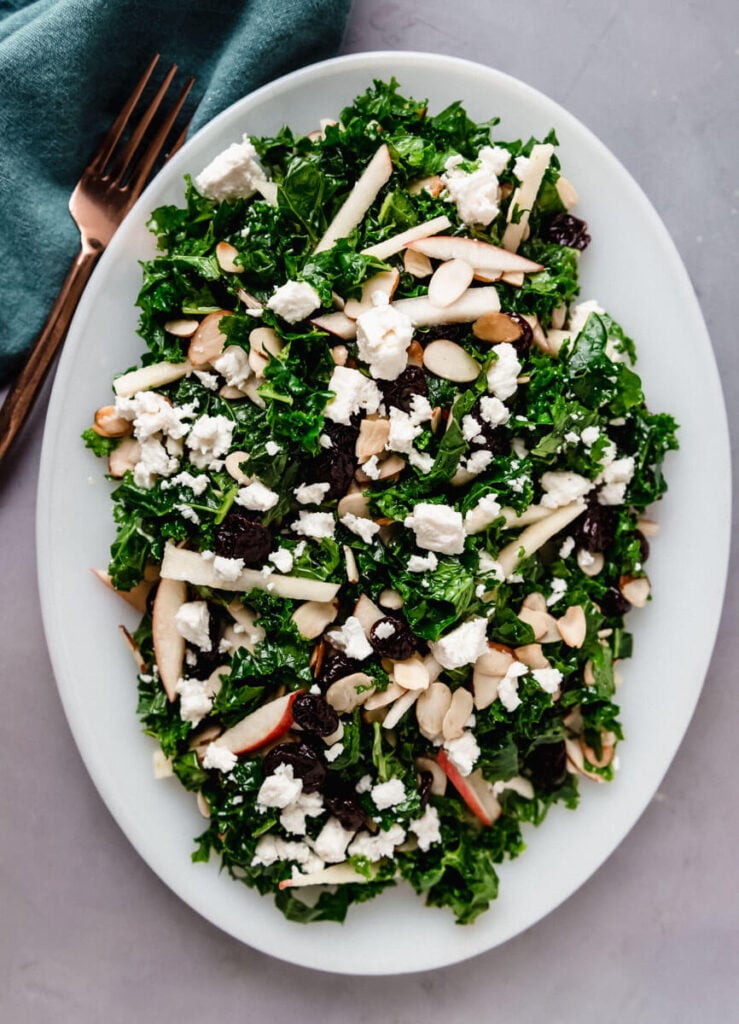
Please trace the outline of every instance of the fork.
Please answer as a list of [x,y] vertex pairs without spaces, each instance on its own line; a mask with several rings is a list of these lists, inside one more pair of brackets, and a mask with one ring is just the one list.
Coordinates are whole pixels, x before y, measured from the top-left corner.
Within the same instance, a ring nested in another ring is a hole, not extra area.
[[[33,406],[48,371],[65,338],[71,319],[97,260],[109,243],[121,222],[142,191],[148,180],[195,80],[190,77],[152,137],[142,149],[144,136],[160,108],[177,70],[176,64],[171,67],[127,140],[121,140],[159,59],[156,53],[84,171],[70,198],[69,211],[80,232],[81,242],[80,250],[68,273],[46,321],[32,347],[26,362],[0,410],[0,463],[8,452]],[[167,152],[167,160],[183,144],[189,125],[189,121]]]

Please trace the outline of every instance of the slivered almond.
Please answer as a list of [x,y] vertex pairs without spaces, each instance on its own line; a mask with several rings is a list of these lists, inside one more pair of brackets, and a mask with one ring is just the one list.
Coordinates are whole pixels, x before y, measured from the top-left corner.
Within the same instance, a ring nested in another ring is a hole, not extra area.
[[434,273],[429,283],[428,296],[433,305],[443,307],[450,305],[462,296],[472,282],[474,273],[470,264],[461,259],[452,259],[441,264]]
[[487,651],[479,657],[475,663],[475,669],[487,674],[504,676],[515,659],[512,650],[501,645],[497,645],[489,642]]
[[360,464],[365,462],[373,455],[378,455],[384,451],[390,432],[390,423],[389,419],[379,417],[375,419],[367,418],[362,420],[359,433],[355,447],[355,455]]
[[420,732],[424,737],[432,742],[441,737],[443,722],[452,702],[452,691],[445,683],[437,682],[432,682],[425,691],[420,694],[416,707],[416,714]]
[[613,759],[615,751],[613,744],[607,743],[604,738],[601,744],[601,754],[599,757],[593,748],[586,743],[583,737],[579,737],[579,742],[585,759],[593,766],[599,768],[607,767]]
[[493,283],[501,279],[503,275],[502,271],[485,270],[478,268],[474,268],[473,279],[483,283]]
[[174,336],[184,338],[192,337],[199,325],[200,321],[196,319],[180,318],[167,321],[164,325],[164,330],[168,333]]
[[237,291],[237,295],[247,308],[254,311],[258,311],[264,309],[263,304],[254,296],[240,287]]
[[430,683],[429,670],[419,655],[414,655],[410,658],[394,662],[392,671],[393,679],[406,689],[411,690],[426,690]]
[[550,613],[543,611],[536,611],[523,607],[517,615],[521,620],[531,626],[534,632],[535,640],[541,643],[546,643],[557,642],[562,638],[557,627],[557,621]]
[[198,367],[210,364],[220,356],[227,341],[226,336],[219,330],[222,317],[231,315],[228,311],[220,310],[207,315],[200,323],[192,337],[188,351],[188,359],[193,366]]
[[262,376],[270,357],[278,355],[282,347],[282,342],[272,328],[266,327],[258,327],[251,331],[249,337],[249,364],[255,375]]
[[326,692],[325,698],[338,714],[344,714],[352,711],[363,704],[375,692],[371,677],[362,672],[357,672],[342,678],[333,683]]
[[240,465],[249,460],[249,454],[243,451],[235,451],[228,454],[225,460],[225,469],[234,480],[243,486],[247,485],[255,479],[245,474]]
[[460,687],[453,692],[450,706],[442,722],[442,735],[446,741],[457,739],[462,736],[466,723],[473,711],[474,704],[472,695],[465,687]]
[[431,342],[425,347],[423,354],[423,362],[427,370],[437,376],[458,383],[467,383],[476,379],[480,372],[480,366],[459,344],[447,339],[439,339]]
[[549,660],[544,656],[541,644],[536,643],[518,647],[514,650],[517,660],[526,665],[532,669],[541,669],[551,667]]
[[579,740],[567,737],[565,741],[566,752],[569,771],[583,775],[599,783],[604,783],[605,779],[601,776],[593,772],[588,771],[585,766],[583,751]]
[[391,682],[385,690],[373,693],[364,703],[364,708],[369,711],[376,710],[380,708],[388,706],[405,693],[405,689],[396,682]]
[[430,259],[424,254],[406,248],[403,257],[404,271],[419,279],[424,279],[432,274],[432,265]]
[[[406,463],[399,455],[392,454],[378,462],[378,469],[379,475],[377,479],[382,480],[389,479],[394,476],[398,475],[405,469]],[[369,477],[361,467],[355,472],[355,478],[362,483],[372,482],[374,478]]]
[[583,608],[579,604],[568,607],[566,613],[557,620],[557,628],[563,641],[568,646],[574,648],[581,648],[586,638],[587,628],[587,622]]
[[348,582],[354,584],[359,582],[360,575],[354,552],[350,546],[344,544],[343,549],[346,572]]
[[239,256],[238,250],[232,245],[224,241],[220,241],[216,246],[216,258],[222,270],[228,273],[242,273],[244,268],[236,262]]
[[139,442],[131,437],[125,437],[110,454],[108,461],[110,475],[117,479],[122,478],[126,472],[134,469],[141,456],[141,448]]
[[586,686],[595,686],[595,679],[592,660],[588,659],[584,666],[583,675],[583,681]]
[[350,514],[363,518],[371,518],[369,510],[369,500],[361,490],[357,490],[346,494],[339,500],[337,510],[339,518],[345,515]]
[[633,606],[639,608],[644,607],[647,603],[650,594],[651,588],[649,580],[646,576],[636,577],[622,576],[619,581],[619,588],[622,595]]
[[522,604],[522,607],[535,611],[547,611],[546,597],[540,592],[532,592],[526,596]]
[[307,639],[314,639],[321,635],[327,627],[336,619],[338,612],[338,602],[334,600],[325,602],[309,601],[302,604],[296,609],[292,616],[292,620],[301,636]]
[[482,710],[488,707],[497,699],[498,693],[498,688],[503,678],[503,675],[492,675],[481,671],[476,668],[473,674],[473,683],[474,705],[477,710]]
[[447,786],[447,778],[446,774],[441,767],[435,760],[425,757],[418,757],[415,762],[419,772],[419,782],[421,773],[428,772],[432,778],[430,789],[431,795],[444,796]]
[[99,408],[96,412],[94,419],[93,430],[100,436],[111,438],[123,437],[131,434],[133,428],[131,422],[118,414],[114,405],[110,405]]
[[[258,390],[261,385],[261,381],[250,378],[244,384],[242,389],[245,396],[249,398],[255,405],[262,409],[266,408],[266,404]],[[221,392],[222,395],[224,389]]]
[[421,367],[423,366],[423,349],[421,345],[417,340],[413,340],[408,347],[407,352],[408,365],[412,366]]
[[524,329],[521,324],[505,313],[499,312],[491,312],[484,315],[474,322],[472,328],[473,333],[478,339],[489,342],[507,342],[512,343],[518,341],[521,337]]

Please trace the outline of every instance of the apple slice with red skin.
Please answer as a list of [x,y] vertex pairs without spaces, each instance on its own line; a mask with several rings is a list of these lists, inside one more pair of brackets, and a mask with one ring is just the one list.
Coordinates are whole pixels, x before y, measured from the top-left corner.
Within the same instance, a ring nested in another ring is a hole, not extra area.
[[485,826],[491,826],[501,813],[501,807],[493,792],[492,785],[484,779],[479,769],[466,776],[461,774],[444,750],[440,750],[437,755],[437,760],[451,783],[455,787],[469,809]]
[[177,630],[175,618],[178,611],[187,600],[187,587],[184,581],[168,579],[161,579],[155,596],[152,613],[152,635],[155,658],[161,681],[170,702],[175,700],[176,695],[176,685],[182,674],[185,650],[185,640]]
[[366,883],[371,880],[365,875],[360,874],[350,862],[342,862],[305,875],[297,875],[281,881],[277,887],[281,890],[296,887],[304,887],[318,885],[357,883]]
[[511,272],[533,273],[544,269],[541,265],[507,250],[479,240],[461,237],[436,235],[410,242],[407,247],[412,250],[423,253],[433,259],[445,260],[460,259],[482,272],[504,273]]
[[300,690],[285,695],[258,708],[222,734],[216,742],[217,746],[224,747],[238,756],[259,749],[288,731],[293,723],[292,705]]

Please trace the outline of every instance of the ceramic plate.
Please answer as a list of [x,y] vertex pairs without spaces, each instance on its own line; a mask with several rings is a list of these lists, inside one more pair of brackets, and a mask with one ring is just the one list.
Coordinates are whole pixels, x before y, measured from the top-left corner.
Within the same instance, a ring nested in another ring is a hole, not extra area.
[[[60,364],[50,404],[44,442],[38,513],[38,564],[46,633],[60,693],[75,740],[98,790],[127,837],[160,878],[201,915],[247,944],[296,964],[344,973],[383,974],[410,972],[449,964],[497,946],[536,922],[580,887],[621,841],[649,802],[679,745],[699,695],[717,630],[728,556],[730,471],[724,406],[711,346],[687,274],[661,221],[636,183],[603,145],[564,109],[523,83],[480,65],[437,55],[393,52],[359,54],[308,67],[260,89],[215,118],[176,155],[139,201],[102,258],[79,307]],[[151,208],[181,201],[183,174],[196,174],[211,158],[244,133],[272,134],[285,123],[306,133],[323,117],[335,115],[374,79],[396,76],[404,93],[429,98],[432,112],[460,98],[477,121],[499,114],[498,138],[541,137],[554,127],[563,168],[580,193],[579,214],[588,220],[594,242],[583,258],[582,297],[596,297],[637,340],[647,399],[654,409],[671,411],[681,423],[681,451],[667,461],[670,495],[656,513],[663,526],[649,563],[655,602],[628,620],[635,633],[635,657],[623,667],[624,684],[620,696],[627,739],[620,749],[622,767],[613,786],[584,785],[581,807],[574,813],[556,808],[541,828],[525,832],[530,847],[519,860],[501,866],[500,899],[472,927],[456,927],[449,911],[426,908],[405,885],[350,910],[347,922],[302,925],[286,922],[271,902],[219,872],[217,863],[192,865],[193,837],[205,828],[192,797],[173,779],[155,781],[152,776],[153,741],[141,734],[136,714],[135,669],[116,627],[135,624],[135,615],[91,576],[89,567],[105,565],[113,531],[107,485],[99,464],[78,440],[94,409],[108,401],[112,376],[138,361],[142,345],[135,335],[139,262],[155,251],[144,224]]]

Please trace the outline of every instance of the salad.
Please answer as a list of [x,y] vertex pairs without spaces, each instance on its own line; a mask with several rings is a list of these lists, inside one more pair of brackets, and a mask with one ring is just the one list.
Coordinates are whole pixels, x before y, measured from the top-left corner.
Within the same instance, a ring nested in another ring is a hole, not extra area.
[[665,491],[663,456],[677,445],[675,420],[646,407],[631,338],[595,300],[578,301],[578,262],[591,241],[586,223],[572,214],[576,189],[560,172],[556,138],[504,141],[496,136],[497,119],[475,124],[458,101],[434,115],[391,82],[376,81],[352,105],[305,136],[284,128],[273,137],[237,140],[186,184],[185,205],[159,207],[150,217],[160,254],[143,264],[139,332],[146,346],[139,365],[114,378],[114,402],[99,408],[83,441],[107,462],[117,532],[103,580],[143,614],[137,631],[124,634],[138,669],[138,712],[145,731],[158,741],[153,770],[193,791],[207,823],[191,857],[198,862],[217,856],[232,876],[267,894],[292,921],[343,920],[349,908],[405,878],[430,906],[450,907],[459,923],[471,923],[498,895],[496,864],[523,851],[522,826],[540,824],[554,802],[575,808],[580,786],[613,781],[619,765],[618,664],[632,653],[624,616],[651,600],[645,565],[657,524],[644,513]]

